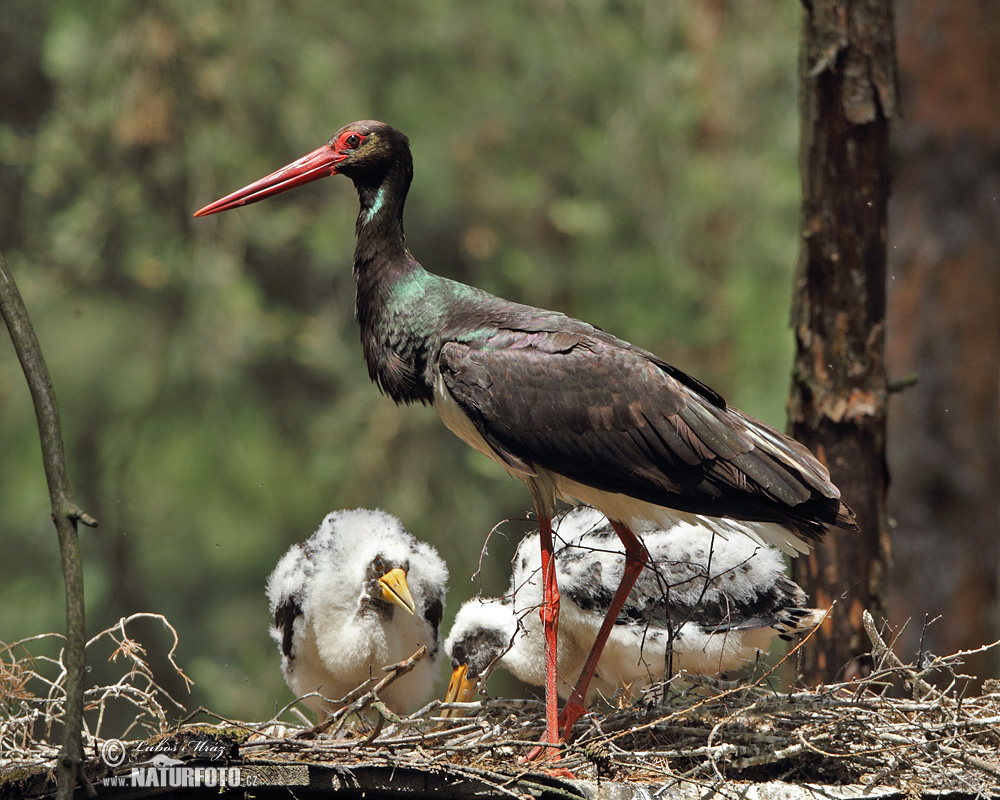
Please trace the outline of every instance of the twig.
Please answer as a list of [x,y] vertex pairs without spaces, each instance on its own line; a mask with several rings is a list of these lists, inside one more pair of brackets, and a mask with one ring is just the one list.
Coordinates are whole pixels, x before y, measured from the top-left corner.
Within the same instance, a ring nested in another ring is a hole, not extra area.
[[893,669],[904,669],[908,673],[907,682],[911,683],[915,689],[925,692],[927,696],[932,696],[938,701],[949,704],[955,702],[944,693],[928,683],[911,670],[906,667],[891,649],[887,647],[881,638],[876,628],[874,620],[867,608],[862,614],[863,626],[872,644],[872,654],[877,664],[886,663],[890,664]]
[[966,753],[960,753],[958,757],[964,763],[982,771],[996,778],[1000,778],[1000,765],[990,763]]
[[[428,653],[427,647],[422,645],[411,657],[395,664],[383,667],[388,674],[371,687],[367,689],[351,702],[345,698],[347,704],[328,719],[313,730],[317,733],[324,732],[335,725],[331,735],[335,736],[342,728],[348,718],[352,715],[360,712],[378,699],[378,694],[400,677],[413,669]],[[380,729],[383,715],[379,713],[379,722],[378,726]],[[346,697],[359,694],[360,688]],[[371,679],[362,686],[366,687],[375,679]]]

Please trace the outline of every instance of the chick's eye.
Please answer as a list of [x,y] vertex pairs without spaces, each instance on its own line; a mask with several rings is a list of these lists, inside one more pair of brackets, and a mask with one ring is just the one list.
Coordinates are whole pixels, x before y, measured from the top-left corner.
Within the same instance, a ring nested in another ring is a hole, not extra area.
[[385,572],[385,564],[384,559],[380,556],[376,556],[372,563],[376,571],[381,574]]

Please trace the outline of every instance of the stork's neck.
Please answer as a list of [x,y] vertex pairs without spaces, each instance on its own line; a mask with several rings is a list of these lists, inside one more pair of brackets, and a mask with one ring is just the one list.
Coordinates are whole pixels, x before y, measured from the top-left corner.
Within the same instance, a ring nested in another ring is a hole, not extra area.
[[403,159],[394,163],[387,173],[374,181],[359,177],[354,180],[359,195],[360,209],[356,227],[357,239],[354,262],[354,271],[357,287],[355,313],[361,332],[362,347],[372,380],[397,403],[432,402],[432,388],[426,379],[428,339],[434,327],[428,316],[430,309],[420,306],[418,289],[423,283],[437,280],[418,264],[406,247],[402,218],[404,205],[412,174],[412,167]]
[[354,181],[359,196],[360,210],[356,225],[357,242],[354,267],[355,273],[359,275],[374,268],[391,267],[409,260],[403,228],[403,209],[412,174],[412,168],[408,169],[404,164],[395,164],[384,175],[371,178],[358,176]]

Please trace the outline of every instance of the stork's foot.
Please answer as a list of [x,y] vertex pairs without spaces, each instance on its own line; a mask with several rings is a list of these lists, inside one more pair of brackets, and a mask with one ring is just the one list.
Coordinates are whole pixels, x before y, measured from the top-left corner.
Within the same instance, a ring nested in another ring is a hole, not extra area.
[[561,767],[555,767],[557,768],[543,770],[545,774],[551,777],[569,780],[574,780],[578,777],[571,770]]
[[561,757],[558,748],[552,745],[547,740],[543,740],[543,742],[537,745],[526,755],[518,759],[518,763],[523,765],[539,759],[546,761],[558,761]]

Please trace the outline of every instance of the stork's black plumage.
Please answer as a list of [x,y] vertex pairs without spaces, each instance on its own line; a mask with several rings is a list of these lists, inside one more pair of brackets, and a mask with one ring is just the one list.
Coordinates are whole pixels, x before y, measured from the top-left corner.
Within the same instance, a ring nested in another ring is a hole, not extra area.
[[[681,518],[698,521],[707,515],[724,534],[727,518],[744,521],[740,529],[791,552],[806,550],[805,540],[819,540],[828,526],[854,528],[853,517],[823,466],[807,449],[774,429],[728,406],[717,393],[654,355],[586,323],[558,313],[511,302],[425,271],[406,248],[402,217],[413,168],[408,139],[386,123],[361,120],[345,127],[312,154],[196,212],[198,217],[250,203],[328,175],[343,174],[353,179],[360,199],[354,267],[357,286],[356,311],[364,354],[372,379],[397,403],[432,403],[449,429],[527,484],[538,512],[543,556],[549,660],[549,737],[554,740],[556,591],[549,521],[557,499],[588,503],[605,513],[624,542],[629,565],[616,597],[622,604],[646,557],[641,544],[628,526],[641,518],[666,526]],[[583,707],[573,695],[562,719],[564,736]],[[587,663],[579,683],[589,682]],[[598,635],[596,656],[604,643]]]

